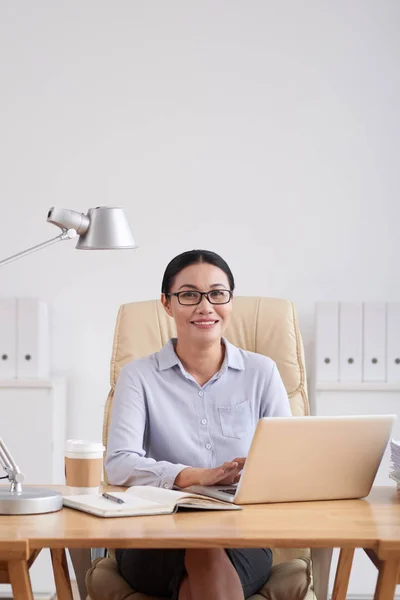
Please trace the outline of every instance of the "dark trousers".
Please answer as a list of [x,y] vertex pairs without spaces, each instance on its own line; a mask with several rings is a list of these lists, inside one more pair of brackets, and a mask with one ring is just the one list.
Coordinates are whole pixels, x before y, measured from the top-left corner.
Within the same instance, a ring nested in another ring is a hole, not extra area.
[[[120,573],[135,591],[153,596],[166,597],[177,600],[180,585],[186,574],[185,563],[185,549],[176,549],[116,549],[116,559]],[[240,578],[245,598],[248,598],[260,590],[268,579],[272,564],[272,551],[268,549],[256,548],[258,549],[244,548],[242,549],[229,549],[225,550]]]

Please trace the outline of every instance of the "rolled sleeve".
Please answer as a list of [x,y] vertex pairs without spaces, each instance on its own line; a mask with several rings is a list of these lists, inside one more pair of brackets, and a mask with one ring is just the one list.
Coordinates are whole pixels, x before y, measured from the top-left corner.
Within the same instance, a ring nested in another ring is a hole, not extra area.
[[166,463],[168,466],[165,467],[163,471],[160,483],[160,486],[165,488],[172,489],[174,485],[175,480],[178,475],[186,466],[184,465],[178,464]]

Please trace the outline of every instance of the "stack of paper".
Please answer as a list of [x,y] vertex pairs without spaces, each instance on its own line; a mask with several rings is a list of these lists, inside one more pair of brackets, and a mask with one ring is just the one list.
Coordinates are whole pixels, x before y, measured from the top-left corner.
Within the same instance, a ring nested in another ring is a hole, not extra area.
[[392,440],[391,441],[390,445],[391,455],[392,470],[390,476],[393,480],[397,482],[398,489],[400,489],[400,441]]

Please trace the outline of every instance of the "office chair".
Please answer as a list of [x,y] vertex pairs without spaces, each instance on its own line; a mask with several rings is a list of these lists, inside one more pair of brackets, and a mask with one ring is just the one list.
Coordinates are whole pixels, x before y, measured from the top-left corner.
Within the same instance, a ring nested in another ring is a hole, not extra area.
[[[225,335],[228,340],[238,347],[269,356],[276,362],[288,394],[293,415],[300,416],[309,414],[303,346],[294,306],[288,300],[254,297],[235,297],[231,321]],[[105,406],[103,430],[103,441],[106,446],[115,385],[121,369],[126,363],[160,350],[169,339],[176,336],[175,322],[165,312],[159,300],[122,304],[117,317],[111,363],[111,389]],[[273,549],[273,564],[268,581],[259,593],[252,596],[250,600],[316,600],[327,600],[328,582],[332,551],[328,549],[306,549]],[[112,550],[106,558],[97,558],[91,565],[88,550],[70,551],[76,574],[81,597],[85,598],[85,588],[90,600],[157,600],[153,597],[135,592],[119,574]]]

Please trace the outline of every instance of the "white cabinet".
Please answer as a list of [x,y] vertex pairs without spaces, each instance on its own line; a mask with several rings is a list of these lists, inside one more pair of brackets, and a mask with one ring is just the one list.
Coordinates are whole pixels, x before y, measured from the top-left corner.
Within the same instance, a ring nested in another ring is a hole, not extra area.
[[[66,386],[63,378],[48,380],[0,380],[0,434],[23,474],[28,485],[64,484],[64,446],[66,438]],[[43,550],[30,570],[34,595],[48,597],[54,594],[55,588],[49,552]],[[6,593],[11,596],[11,586],[0,584],[0,597]]]
[[[392,432],[392,437],[400,440],[400,384],[374,383],[327,383],[317,384],[315,398],[315,414],[320,415],[384,414],[397,414],[397,419]],[[363,551],[358,549],[355,554],[348,592],[348,598],[359,599],[372,598],[377,576],[377,571]],[[387,448],[373,485],[388,486],[396,486],[395,482],[388,477],[390,469],[389,447]],[[338,554],[335,550],[330,580],[330,594],[332,590]],[[398,586],[396,597],[400,596],[400,586]]]

